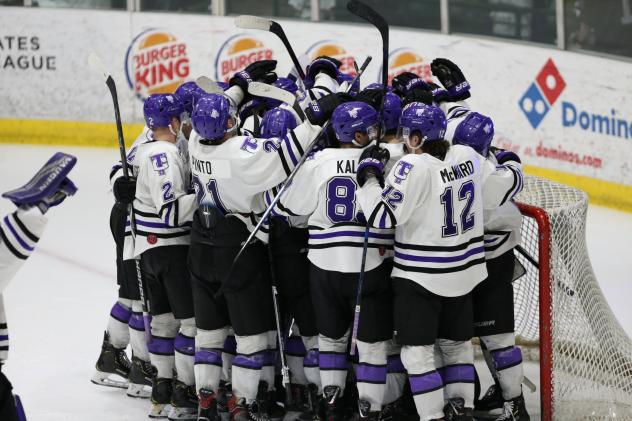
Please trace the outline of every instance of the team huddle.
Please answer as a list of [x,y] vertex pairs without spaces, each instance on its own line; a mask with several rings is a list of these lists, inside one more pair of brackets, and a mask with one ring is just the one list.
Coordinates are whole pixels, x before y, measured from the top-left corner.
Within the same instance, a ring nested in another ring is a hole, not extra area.
[[[126,155],[132,177],[123,176],[122,161],[113,166],[110,177],[115,200],[109,223],[117,246],[118,300],[112,308],[93,383],[126,388],[129,396],[151,398],[149,417],[206,421],[337,420],[469,420],[474,419],[529,420],[522,393],[522,352],[515,345],[512,282],[520,273],[513,251],[520,239],[521,214],[512,199],[523,187],[520,158],[514,153],[490,146],[495,132],[491,118],[469,109],[470,86],[460,69],[448,59],[435,59],[430,66],[438,84],[408,72],[397,75],[390,86],[371,84],[360,90],[360,81],[340,72],[340,61],[323,55],[310,62],[304,79],[276,76],[274,60],[256,61],[234,75],[218,92],[209,93],[193,82],[184,83],[172,94],[153,94],[144,101],[145,128]],[[471,338],[478,337],[494,383],[480,399]],[[248,93],[252,82],[263,82],[293,93],[294,104]],[[131,362],[124,350],[131,346]]]

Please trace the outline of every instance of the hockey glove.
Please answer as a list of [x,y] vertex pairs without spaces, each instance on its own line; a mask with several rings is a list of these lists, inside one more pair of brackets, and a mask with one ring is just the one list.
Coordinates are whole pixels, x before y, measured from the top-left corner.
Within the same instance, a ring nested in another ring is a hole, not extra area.
[[359,101],[364,102],[372,106],[375,110],[379,110],[382,104],[383,92],[381,89],[365,89],[356,96],[355,101]]
[[434,83],[429,83],[429,87],[430,87],[434,102],[440,104],[444,102],[449,102],[453,100],[447,90],[438,85]]
[[56,206],[62,203],[65,199],[67,197],[75,194],[78,190],[74,183],[68,178],[65,178],[60,185],[57,191],[50,195],[46,197],[41,201],[37,203],[38,207],[43,214],[45,214],[49,208]]
[[464,100],[470,97],[470,85],[457,65],[447,59],[441,58],[436,58],[431,64],[431,68],[432,74],[438,78],[441,83],[448,91],[453,101],[457,101]]
[[376,177],[381,187],[384,187],[384,169],[390,157],[389,151],[376,145],[372,145],[365,148],[360,157],[360,161],[357,170],[357,181],[360,187],[363,187],[369,177]]
[[119,177],[115,182],[113,186],[113,191],[116,201],[119,203],[127,205],[133,202],[135,198],[136,186],[136,179],[134,178]]
[[322,126],[330,119],[333,112],[339,105],[354,100],[348,93],[332,93],[334,94],[329,94],[321,98],[310,103],[306,110],[306,115],[311,124]]
[[401,97],[404,98],[407,93],[413,89],[418,88],[429,91],[428,85],[421,77],[414,73],[410,72],[403,72],[393,78],[392,84],[393,88],[393,91]]
[[513,161],[519,163],[521,163],[519,156],[515,153],[511,151],[506,151],[506,150],[494,147],[490,147],[490,151],[495,155],[498,164],[503,164],[509,161]]
[[434,100],[433,94],[428,90],[417,87],[406,93],[402,101],[402,107],[410,103],[415,102],[419,102],[423,103],[427,105],[432,105]]
[[248,90],[248,84],[253,81],[257,81],[265,76],[269,73],[273,72],[276,66],[277,62],[276,60],[260,60],[262,61],[257,61],[249,65],[243,70],[236,73],[229,81],[229,86],[239,86],[245,94]]
[[319,56],[308,65],[306,71],[306,76],[304,82],[306,89],[312,89],[317,75],[322,72],[328,75],[333,79],[337,79],[339,75],[339,69],[341,65],[340,61],[334,58],[327,56]]

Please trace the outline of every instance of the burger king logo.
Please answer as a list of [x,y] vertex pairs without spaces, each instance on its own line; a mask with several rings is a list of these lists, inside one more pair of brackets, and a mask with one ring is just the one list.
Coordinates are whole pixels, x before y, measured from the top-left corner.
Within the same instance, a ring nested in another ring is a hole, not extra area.
[[432,75],[429,62],[425,62],[424,58],[411,49],[409,48],[402,48],[392,51],[389,55],[389,64],[388,74],[389,84],[391,84],[393,78],[397,75],[403,72],[411,72],[419,75],[423,79],[427,81],[432,81]]
[[189,59],[187,55],[187,47],[185,43],[179,42],[173,34],[158,29],[149,29],[136,36],[129,47],[126,54],[126,75],[129,86],[141,100],[154,93],[171,93],[189,77],[190,71]]
[[341,72],[355,76],[356,72],[354,65],[354,57],[347,52],[343,47],[331,40],[323,40],[325,41],[320,41],[309,48],[306,53],[311,61],[320,56],[328,56],[337,59],[342,63],[340,69]]
[[216,80],[227,82],[234,73],[242,70],[250,64],[256,61],[273,59],[273,51],[264,45],[264,43],[248,34],[238,34],[225,41],[218,52],[215,65],[216,71]]

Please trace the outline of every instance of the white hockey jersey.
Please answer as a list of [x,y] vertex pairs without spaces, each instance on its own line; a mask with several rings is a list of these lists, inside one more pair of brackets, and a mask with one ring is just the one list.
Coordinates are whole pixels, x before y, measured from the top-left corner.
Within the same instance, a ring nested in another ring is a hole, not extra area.
[[[521,239],[520,232],[522,221],[522,215],[513,200],[508,200],[503,205],[490,209],[486,209],[484,213],[484,230],[485,256],[487,260],[499,257],[519,244]],[[448,121],[445,139],[451,142],[457,127],[471,111],[463,101],[458,103],[446,103],[446,109]],[[487,158],[492,164],[497,165],[497,161],[494,155],[490,154]]]
[[454,297],[466,294],[487,276],[483,232],[484,207],[488,209],[501,205],[518,193],[521,183],[521,165],[513,162],[497,167],[467,146],[456,145],[450,148],[443,161],[428,154],[415,155],[409,154],[400,159],[388,175],[384,190],[373,177],[358,192],[359,204],[374,226],[382,228],[396,227],[394,268],[392,276],[413,280],[437,295]]
[[[362,149],[350,148],[346,149],[326,149],[318,152],[309,157],[303,166],[297,173],[286,193],[280,200],[281,208],[292,215],[309,215],[309,247],[308,258],[315,265],[324,270],[351,273],[358,273],[360,269],[366,222],[357,201],[356,169]],[[393,246],[394,236],[394,229],[371,228],[369,234],[369,245],[365,267],[367,271],[375,268],[381,264],[385,257],[386,251]]]
[[186,245],[190,243],[190,229],[193,214],[197,206],[194,194],[188,194],[190,187],[190,173],[181,152],[175,144],[165,141],[158,140],[139,144],[132,161],[134,172],[137,176],[136,198],[133,203],[134,222],[136,239],[132,238],[131,225],[126,225],[124,258],[129,259],[140,255],[149,248],[172,245]]
[[9,344],[8,327],[3,302],[2,293],[22,265],[33,251],[46,226],[47,218],[35,207],[28,210],[19,209],[12,213],[5,216],[0,222],[0,235],[1,239],[0,246],[0,364],[8,359]]
[[[142,131],[137,137],[132,144],[128,149],[126,157],[129,172],[131,177],[137,175],[133,173],[134,169],[132,166],[133,164],[133,160],[136,154],[137,149],[140,144],[149,142],[153,140],[153,133],[146,125]],[[123,176],[122,165],[120,160],[113,165],[111,169],[109,178],[111,187],[113,187],[115,182],[119,177]]]

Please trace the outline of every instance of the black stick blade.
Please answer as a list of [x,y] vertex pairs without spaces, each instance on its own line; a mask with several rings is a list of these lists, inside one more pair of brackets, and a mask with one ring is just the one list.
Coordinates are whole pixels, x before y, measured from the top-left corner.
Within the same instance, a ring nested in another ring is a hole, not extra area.
[[362,2],[357,0],[350,0],[347,4],[347,9],[353,14],[365,20],[373,25],[378,29],[382,36],[383,40],[388,40],[388,24],[384,17],[377,12],[369,6]]

